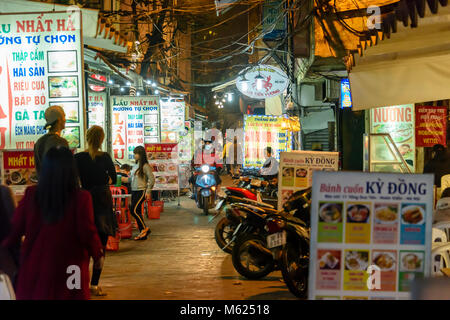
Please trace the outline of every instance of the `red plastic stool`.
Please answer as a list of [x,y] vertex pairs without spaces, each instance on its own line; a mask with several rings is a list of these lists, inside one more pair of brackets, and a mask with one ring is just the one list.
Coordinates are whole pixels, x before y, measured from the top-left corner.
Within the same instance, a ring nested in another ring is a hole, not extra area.
[[109,236],[108,239],[106,247],[107,252],[108,251],[118,251],[119,249],[120,236],[119,232],[117,232],[115,237],[113,237]]
[[153,206],[156,206],[161,207],[161,212],[164,212],[164,202],[162,201],[153,201]]
[[163,209],[159,206],[152,206],[148,207],[150,208],[148,212],[148,218],[151,219],[160,219],[160,214],[162,210]]

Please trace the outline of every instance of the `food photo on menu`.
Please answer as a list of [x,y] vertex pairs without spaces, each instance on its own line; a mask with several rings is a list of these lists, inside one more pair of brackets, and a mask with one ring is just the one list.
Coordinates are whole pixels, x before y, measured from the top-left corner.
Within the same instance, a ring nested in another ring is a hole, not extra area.
[[403,225],[404,224],[409,224],[420,225],[424,223],[425,221],[425,205],[417,204],[403,204],[402,207],[401,216]]
[[380,203],[376,203],[374,206],[375,216],[374,214],[374,219],[375,223],[380,224],[392,224],[397,223],[398,219],[398,204]]
[[5,169],[5,177],[4,175],[6,185],[26,185],[33,184],[37,183],[37,176],[36,169],[26,168],[28,169]]
[[61,106],[63,108],[66,115],[66,123],[79,123],[79,102],[77,101],[64,101],[58,102],[60,101],[56,102],[50,102],[50,106],[57,105]]
[[374,253],[374,255],[373,260],[372,260],[375,265],[379,267],[381,271],[394,271],[396,268],[396,257],[394,252],[384,252],[378,251]]
[[62,137],[67,140],[68,143],[70,148],[79,148],[80,146],[80,127],[76,126],[77,127],[66,127],[62,132]]
[[342,222],[342,215],[343,205],[342,203],[326,202],[320,202],[319,205],[319,222],[330,223],[337,223]]
[[364,223],[368,222],[370,215],[370,208],[368,205],[364,204],[349,204],[347,210],[347,222],[354,223]]
[[400,254],[400,271],[407,272],[423,272],[423,268],[424,254],[425,253],[416,251],[418,252],[401,251]]
[[51,98],[74,97],[78,97],[79,93],[78,92],[78,76],[49,76],[49,97]]
[[341,251],[337,250],[319,250],[318,253],[319,269],[322,270],[340,270]]
[[77,72],[77,50],[69,50],[65,51],[60,50],[60,51],[47,51],[48,59],[48,73],[69,72]]
[[369,252],[367,251],[351,250],[346,250],[345,253],[345,270],[366,270],[368,266],[369,256]]

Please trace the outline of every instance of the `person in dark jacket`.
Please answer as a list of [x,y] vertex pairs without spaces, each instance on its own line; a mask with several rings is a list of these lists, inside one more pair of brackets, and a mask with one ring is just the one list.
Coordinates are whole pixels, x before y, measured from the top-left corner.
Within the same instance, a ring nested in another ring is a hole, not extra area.
[[43,136],[38,139],[34,146],[34,154],[36,171],[38,176],[40,172],[42,160],[48,150],[53,147],[63,146],[64,147],[69,148],[68,142],[63,138],[61,137],[61,133],[65,126],[66,119],[64,109],[60,106],[55,105],[46,109],[45,113],[45,117],[46,123],[44,127],[48,132]]
[[[15,208],[16,204],[13,196],[12,191],[8,186],[4,185],[0,185],[0,243],[8,236],[11,230],[11,222]],[[12,283],[14,284],[19,260],[19,251],[20,245],[18,245],[10,250],[0,247],[0,270],[8,275]]]
[[42,162],[41,175],[37,185],[28,187],[13,216],[11,232],[1,245],[10,249],[21,243],[20,264],[15,289],[17,300],[55,300],[67,299],[82,300],[90,298],[89,285],[89,263],[90,257],[94,257],[94,267],[103,262],[103,251],[94,222],[91,194],[86,191],[80,189],[79,182],[73,155],[69,149],[61,147],[49,149]]
[[[103,129],[99,126],[93,126],[86,131],[86,138],[88,149],[84,152],[77,153],[75,157],[82,187],[90,192],[93,200],[94,216],[95,222],[102,245],[106,248],[107,241],[109,236],[115,236],[117,228],[117,221],[114,215],[112,204],[112,196],[109,185],[116,183],[117,176],[114,164],[109,154],[101,151],[100,150],[105,135]],[[91,281],[91,295],[102,296],[106,295],[98,285],[102,269],[102,265],[98,268],[94,268]]]
[[423,173],[434,173],[434,179],[435,179],[434,183],[439,189],[441,186],[441,178],[445,175],[450,174],[450,160],[447,154],[444,146],[439,144],[434,145],[432,150],[433,152],[433,157],[424,167]]

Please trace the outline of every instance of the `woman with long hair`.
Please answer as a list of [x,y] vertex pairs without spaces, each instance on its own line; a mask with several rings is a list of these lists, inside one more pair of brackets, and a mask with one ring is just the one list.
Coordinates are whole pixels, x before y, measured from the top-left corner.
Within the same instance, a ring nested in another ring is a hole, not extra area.
[[133,152],[136,163],[132,168],[129,178],[123,177],[122,181],[126,183],[130,182],[132,195],[131,202],[131,213],[137,223],[140,233],[137,237],[133,238],[136,240],[146,240],[151,231],[149,227],[147,227],[141,214],[144,201],[151,199],[151,192],[155,182],[155,179],[151,168],[148,162],[144,146],[137,146]]
[[[81,186],[90,192],[93,200],[94,216],[95,222],[102,245],[106,248],[108,236],[114,236],[117,229],[117,222],[114,216],[112,204],[112,197],[109,184],[115,184],[117,178],[114,164],[109,154],[101,151],[100,149],[105,136],[103,129],[99,126],[93,126],[86,131],[87,150],[76,154],[75,158],[80,176]],[[91,284],[91,295],[102,296],[106,295],[98,285],[102,270],[102,266],[93,269]]]
[[29,300],[34,299],[90,299],[89,282],[89,263],[90,257],[94,257],[94,266],[102,263],[104,252],[94,222],[92,202],[90,193],[80,189],[75,162],[71,151],[64,147],[50,149],[44,157],[42,164],[38,185],[28,187],[14,214],[12,222],[12,231],[2,244],[5,248],[10,248],[20,243],[23,236],[25,236],[21,249],[20,265],[17,278],[16,289],[16,295],[17,299]]

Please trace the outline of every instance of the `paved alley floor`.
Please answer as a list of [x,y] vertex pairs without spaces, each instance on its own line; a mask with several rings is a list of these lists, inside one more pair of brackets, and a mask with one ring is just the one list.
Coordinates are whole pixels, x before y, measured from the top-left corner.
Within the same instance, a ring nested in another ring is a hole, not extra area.
[[263,279],[256,281],[248,280],[242,277],[235,271],[231,261],[231,256],[221,251],[214,240],[214,229],[218,219],[208,222],[213,216],[203,216],[201,210],[196,207],[194,200],[182,196],[181,207],[177,206],[177,201],[166,202],[164,211],[159,220],[146,220],[150,225],[152,232],[146,241],[122,240],[118,252],[108,252],[100,284],[109,296],[93,299],[105,299],[164,300],[179,299],[198,300],[202,299],[211,300],[222,299],[227,300],[236,299],[240,300],[275,299],[296,299],[289,292],[282,281],[281,272],[275,272]]

